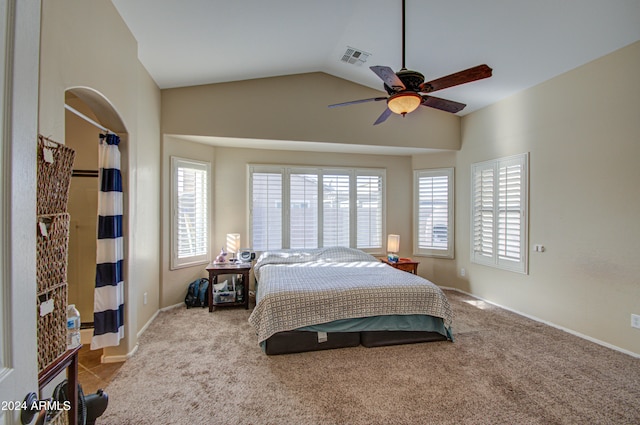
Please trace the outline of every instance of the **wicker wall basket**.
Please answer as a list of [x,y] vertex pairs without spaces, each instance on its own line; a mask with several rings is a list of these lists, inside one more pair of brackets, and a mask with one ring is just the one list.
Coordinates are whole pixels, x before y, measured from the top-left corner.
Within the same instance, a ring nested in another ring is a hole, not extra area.
[[68,213],[51,215],[44,215],[38,216],[38,222],[36,231],[37,235],[37,256],[36,260],[37,274],[37,293],[41,294],[49,290],[54,286],[67,282],[67,268],[69,233],[70,217]]
[[37,214],[41,215],[61,213],[66,211],[71,176],[75,152],[74,150],[64,145],[50,140],[42,136],[38,136],[37,172]]
[[[40,372],[52,363],[59,357],[66,352],[67,347],[66,340],[67,326],[66,328],[67,302],[67,283],[62,283],[43,294],[39,295],[37,301],[38,345],[38,367]],[[43,305],[53,298],[53,310],[47,314],[42,315]]]

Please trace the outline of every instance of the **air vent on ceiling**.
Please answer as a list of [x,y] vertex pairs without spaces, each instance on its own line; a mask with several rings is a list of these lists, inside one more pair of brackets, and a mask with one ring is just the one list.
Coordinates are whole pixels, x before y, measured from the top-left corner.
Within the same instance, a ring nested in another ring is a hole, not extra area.
[[367,59],[371,54],[363,51],[360,49],[353,48],[348,46],[346,50],[341,59],[341,61],[351,64],[356,65],[361,65],[366,62]]

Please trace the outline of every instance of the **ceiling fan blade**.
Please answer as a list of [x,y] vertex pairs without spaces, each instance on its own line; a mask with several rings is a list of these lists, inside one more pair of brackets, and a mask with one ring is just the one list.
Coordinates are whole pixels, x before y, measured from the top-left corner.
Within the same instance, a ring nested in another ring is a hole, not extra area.
[[385,109],[383,112],[374,123],[373,125],[377,125],[384,122],[392,113],[392,112],[389,108],[385,108]]
[[331,108],[350,105],[364,103],[374,101],[378,101],[385,100],[388,98],[386,97],[375,97],[377,98],[372,98],[357,100],[342,103],[336,104],[328,105],[329,108]]
[[404,84],[390,67],[384,66],[371,66],[370,68],[378,77],[382,79],[387,86],[391,88],[395,91],[405,90],[406,88]]
[[452,113],[456,113],[460,111],[466,107],[466,104],[461,103],[449,100],[431,96],[427,96],[425,95],[421,104],[422,106],[426,106],[441,110]]
[[492,69],[485,64],[452,74],[424,83],[420,85],[420,92],[428,93],[463,84],[486,78],[491,77],[492,73]]

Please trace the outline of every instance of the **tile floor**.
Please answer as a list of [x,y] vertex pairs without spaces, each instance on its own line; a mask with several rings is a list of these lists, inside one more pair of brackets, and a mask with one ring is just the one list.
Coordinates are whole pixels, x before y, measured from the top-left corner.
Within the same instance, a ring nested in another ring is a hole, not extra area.
[[90,350],[89,344],[85,344],[81,349],[79,353],[78,360],[79,365],[78,372],[78,379],[82,387],[85,394],[95,393],[99,389],[104,389],[117,373],[124,362],[114,363],[101,363],[101,357],[103,353],[103,349],[95,350]]

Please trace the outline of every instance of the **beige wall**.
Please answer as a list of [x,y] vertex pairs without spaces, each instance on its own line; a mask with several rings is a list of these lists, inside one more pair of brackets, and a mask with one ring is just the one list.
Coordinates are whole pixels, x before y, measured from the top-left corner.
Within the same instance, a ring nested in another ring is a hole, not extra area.
[[[130,166],[132,179],[131,183],[132,195],[132,224],[130,228],[130,283],[134,289],[135,295],[133,314],[137,314],[137,324],[136,329],[138,333],[158,311],[160,299],[160,258],[161,235],[159,231],[161,224],[160,220],[161,196],[161,148],[160,125],[161,99],[160,90],[142,65],[136,61],[137,93],[137,114],[136,118],[137,130],[137,137],[132,136],[130,146],[135,152],[135,163]],[[143,304],[146,293],[147,303]]]
[[[69,0],[48,0],[42,3],[42,19],[39,110],[39,132],[61,142],[65,141],[65,90],[78,89],[91,95],[88,103],[102,124],[121,135],[121,151],[123,155],[123,173],[127,191],[125,199],[127,235],[125,243],[126,257],[126,314],[125,338],[118,348],[105,350],[106,356],[122,356],[133,350],[137,342],[137,332],[158,310],[159,262],[159,236],[160,144],[159,131],[160,109],[160,91],[137,60],[137,43],[111,2],[107,0],[80,2]],[[149,293],[149,303],[144,307],[142,300],[144,291]]]
[[218,84],[163,90],[162,131],[166,134],[230,137],[297,141],[301,143],[309,141],[381,146],[394,146],[442,149],[458,149],[460,145],[460,118],[452,114],[425,107],[420,109],[419,113],[410,114],[403,118],[394,115],[381,125],[372,125],[385,108],[385,102],[374,102],[329,109],[327,105],[346,101],[383,96],[383,93],[322,73],[312,73]]
[[[456,246],[457,272],[436,283],[462,289],[497,303],[635,353],[640,354],[640,330],[630,327],[630,313],[640,314],[640,224],[639,167],[640,149],[640,83],[640,41],[627,47],[463,118],[462,123],[462,147],[456,158]],[[530,151],[530,256],[528,276],[470,263],[470,169],[471,163]],[[531,251],[534,244],[543,244],[547,249],[543,253]],[[461,266],[467,269],[464,279],[459,273]]]

